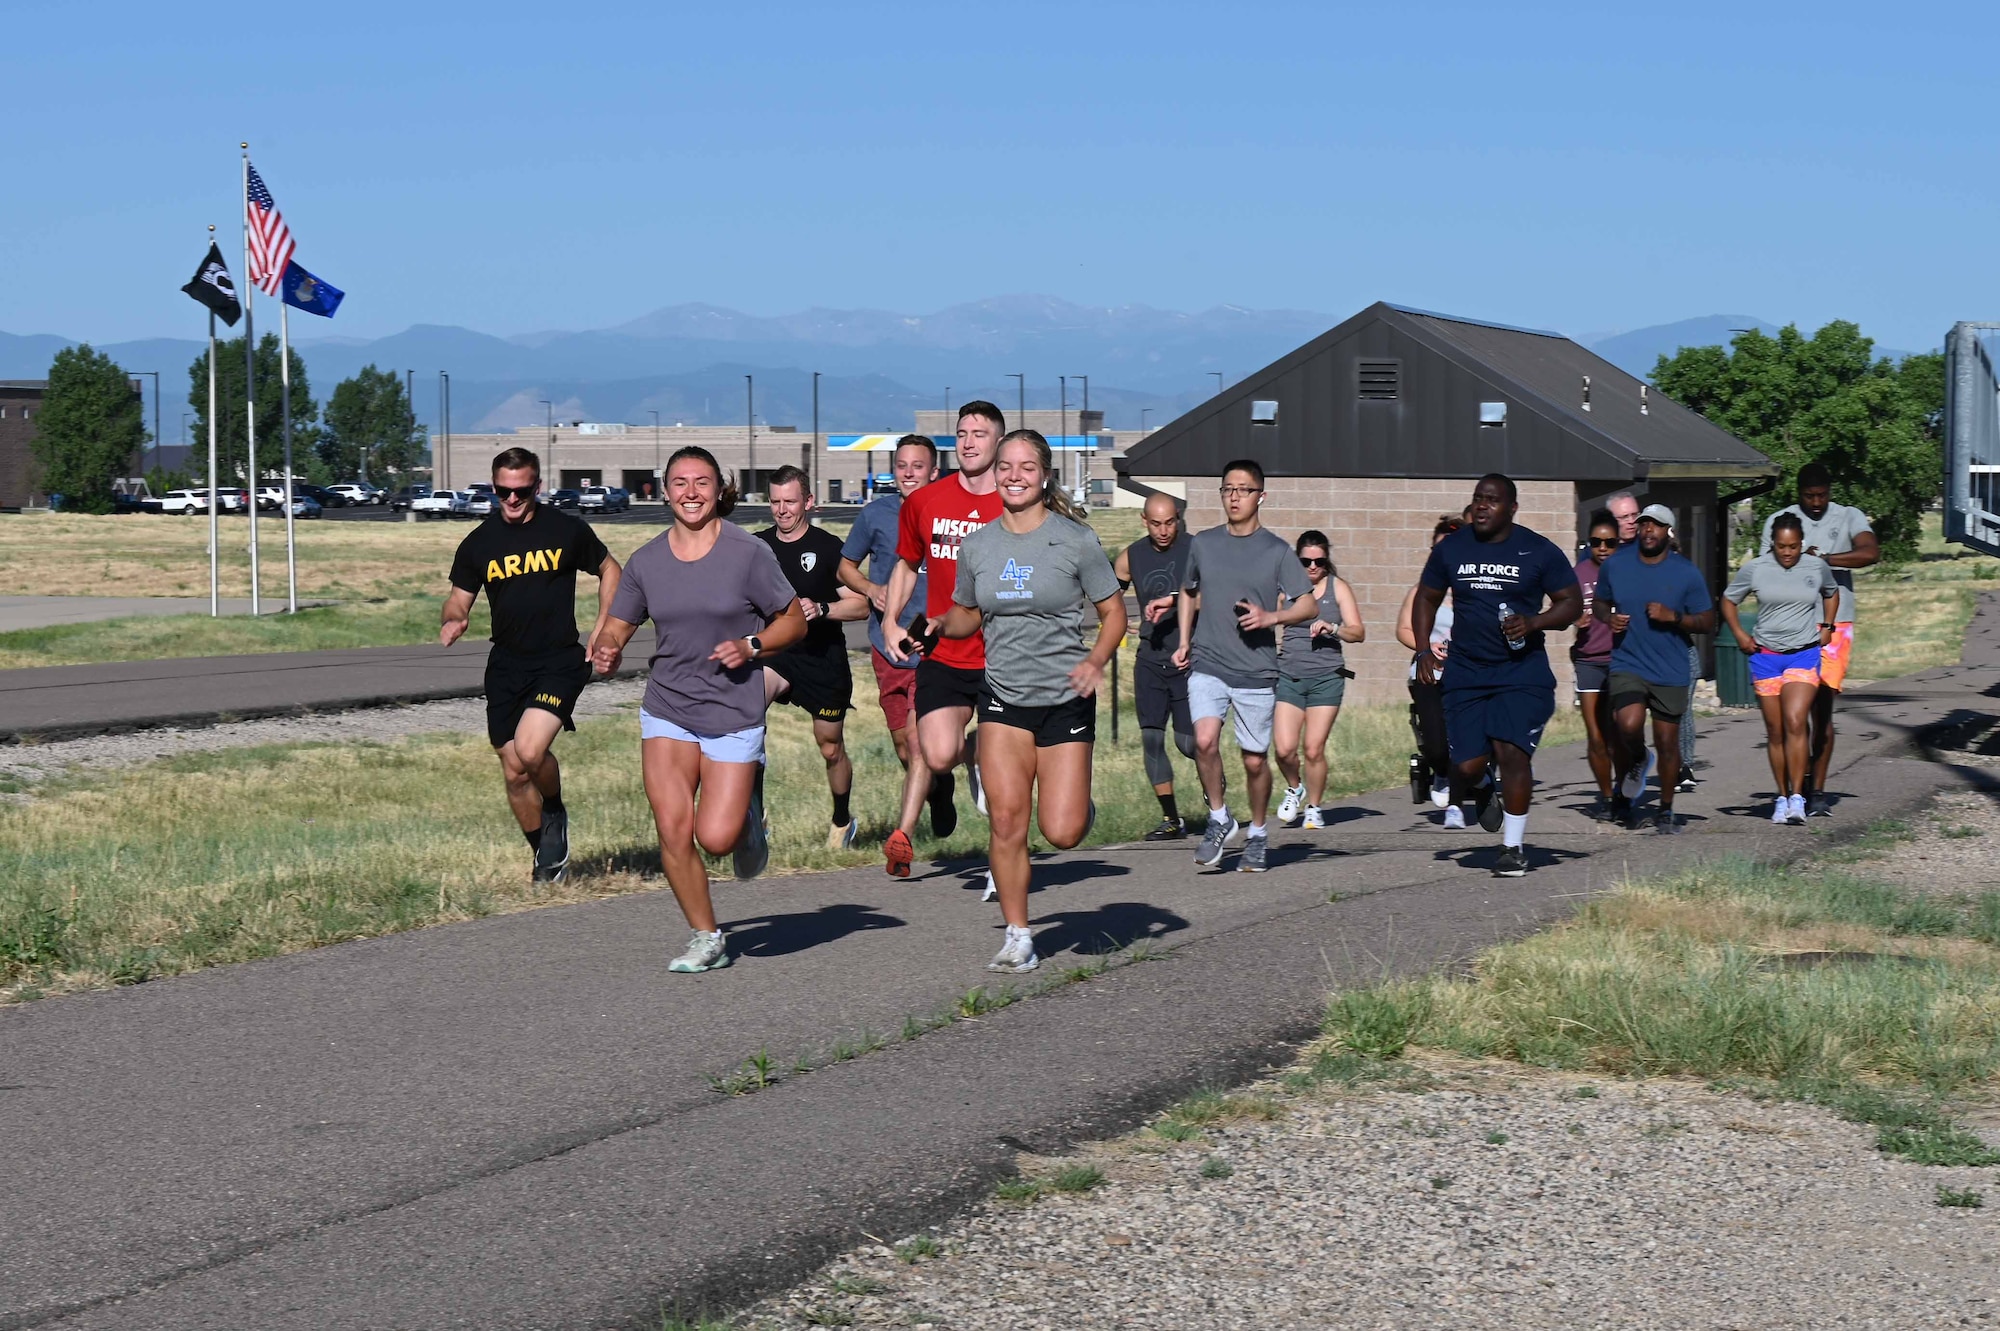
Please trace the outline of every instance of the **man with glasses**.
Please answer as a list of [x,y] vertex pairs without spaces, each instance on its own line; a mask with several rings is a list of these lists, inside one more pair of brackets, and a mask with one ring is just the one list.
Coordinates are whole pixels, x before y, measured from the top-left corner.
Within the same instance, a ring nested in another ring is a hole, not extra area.
[[[533,881],[554,882],[564,879],[571,854],[559,766],[551,746],[560,729],[574,730],[573,706],[591,675],[590,656],[619,585],[621,568],[589,525],[577,517],[537,502],[540,461],[534,452],[516,446],[493,459],[492,480],[498,507],[459,544],[450,573],[451,590],[443,606],[439,641],[448,647],[465,633],[477,594],[486,591],[492,623],[492,646],[485,674],[488,737],[502,766],[509,805],[534,855]],[[579,569],[599,578],[599,607],[588,646],[579,643],[575,614],[576,580]]]
[[1231,462],[1224,470],[1220,490],[1225,523],[1191,538],[1179,596],[1176,667],[1189,671],[1187,687],[1195,734],[1195,759],[1209,810],[1206,829],[1194,860],[1205,868],[1219,864],[1227,847],[1238,843],[1242,829],[1229,812],[1219,744],[1223,720],[1233,713],[1235,737],[1242,754],[1251,817],[1237,871],[1264,872],[1267,864],[1266,818],[1273,783],[1269,762],[1278,671],[1277,641],[1284,626],[1312,620],[1318,609],[1311,581],[1288,542],[1261,526],[1259,511],[1265,487],[1261,464],[1245,459]]
[[1113,566],[1122,586],[1135,588],[1140,611],[1134,665],[1135,708],[1141,732],[1144,767],[1162,813],[1162,821],[1144,837],[1149,841],[1179,840],[1187,834],[1176,803],[1173,768],[1166,746],[1167,727],[1171,721],[1175,745],[1184,758],[1196,758],[1194,727],[1189,705],[1187,671],[1172,660],[1179,641],[1179,596],[1191,541],[1182,526],[1178,503],[1172,496],[1159,492],[1148,497],[1142,512],[1146,535],[1119,553]]

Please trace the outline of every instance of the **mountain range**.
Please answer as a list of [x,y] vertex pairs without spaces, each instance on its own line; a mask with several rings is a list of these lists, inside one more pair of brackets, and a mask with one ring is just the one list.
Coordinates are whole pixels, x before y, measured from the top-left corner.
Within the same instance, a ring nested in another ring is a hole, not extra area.
[[[529,428],[549,419],[647,422],[734,423],[750,408],[762,422],[811,428],[813,371],[819,371],[821,428],[836,432],[905,429],[914,409],[981,396],[1011,408],[1018,400],[1013,371],[1025,374],[1028,406],[1056,408],[1059,375],[1068,374],[1071,409],[1084,401],[1080,370],[1090,375],[1090,403],[1113,429],[1164,423],[1215,391],[1214,373],[1233,382],[1340,322],[1338,317],[1298,310],[1257,310],[1225,305],[1192,314],[1143,306],[1087,307],[1040,295],[1010,295],[962,304],[926,315],[818,308],[766,318],[705,304],[676,304],[612,328],[499,337],[456,326],[420,324],[378,340],[331,336],[297,340],[316,398],[367,364],[400,370],[417,366],[416,407],[419,420],[436,421],[440,368],[451,376],[453,428],[459,433]],[[1775,327],[1752,316],[1717,315],[1598,336],[1586,345],[1641,377],[1679,346],[1727,343],[1733,329]],[[161,370],[163,431],[171,439],[184,389],[175,381],[206,345],[193,340],[149,339],[98,346],[128,370]],[[0,378],[41,378],[68,337],[0,333]]]

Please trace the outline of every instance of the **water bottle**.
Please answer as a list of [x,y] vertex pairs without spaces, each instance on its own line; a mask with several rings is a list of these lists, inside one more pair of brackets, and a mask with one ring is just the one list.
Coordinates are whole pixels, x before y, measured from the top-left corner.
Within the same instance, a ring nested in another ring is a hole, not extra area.
[[[1514,614],[1506,602],[1500,602],[1498,609],[1499,622],[1503,625],[1503,636],[1505,636],[1504,624]],[[1510,650],[1518,651],[1524,649],[1526,640],[1525,635],[1520,639],[1506,637]]]

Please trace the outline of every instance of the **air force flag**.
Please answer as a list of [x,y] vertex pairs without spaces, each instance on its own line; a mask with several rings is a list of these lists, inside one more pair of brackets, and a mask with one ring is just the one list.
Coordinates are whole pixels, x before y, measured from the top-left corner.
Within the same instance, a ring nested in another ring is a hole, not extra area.
[[295,262],[288,261],[282,277],[282,297],[287,305],[324,317],[333,317],[344,297],[344,292],[310,274]]

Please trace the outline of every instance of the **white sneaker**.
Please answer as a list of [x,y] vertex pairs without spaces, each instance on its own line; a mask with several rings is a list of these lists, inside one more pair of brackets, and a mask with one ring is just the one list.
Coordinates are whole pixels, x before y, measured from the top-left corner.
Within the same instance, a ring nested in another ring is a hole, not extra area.
[[1277,821],[1282,825],[1288,827],[1297,826],[1306,793],[1305,787],[1302,783],[1296,786],[1287,787],[1276,814]]
[[1442,825],[1447,830],[1465,830],[1467,825],[1462,806],[1455,804],[1446,806]]
[[997,894],[997,888],[992,874],[989,870],[985,876],[985,885],[981,899],[982,903],[994,900]]
[[1307,830],[1314,830],[1323,829],[1325,825],[1322,810],[1317,807],[1309,807],[1304,811],[1302,827]]
[[1774,800],[1774,806],[1770,820],[1772,824],[1781,826],[1789,824],[1790,818],[1790,797],[1780,794]]
[[1651,750],[1646,750],[1638,768],[1626,775],[1620,786],[1620,792],[1627,800],[1638,801],[1644,793],[1646,782],[1654,766],[1654,759]]
[[713,932],[694,931],[686,951],[668,964],[668,971],[678,973],[696,973],[728,967],[732,963],[723,932],[719,929]]
[[1791,825],[1804,826],[1807,821],[1807,805],[1806,798],[1801,794],[1794,794],[1788,799],[1787,822]]
[[1027,928],[1009,925],[1006,929],[1005,941],[1002,948],[988,964],[987,969],[991,971],[1020,974],[1034,970],[1040,964],[1034,950],[1032,936]]
[[1435,778],[1431,789],[1430,798],[1433,806],[1442,809],[1450,805],[1450,784],[1448,778]]

